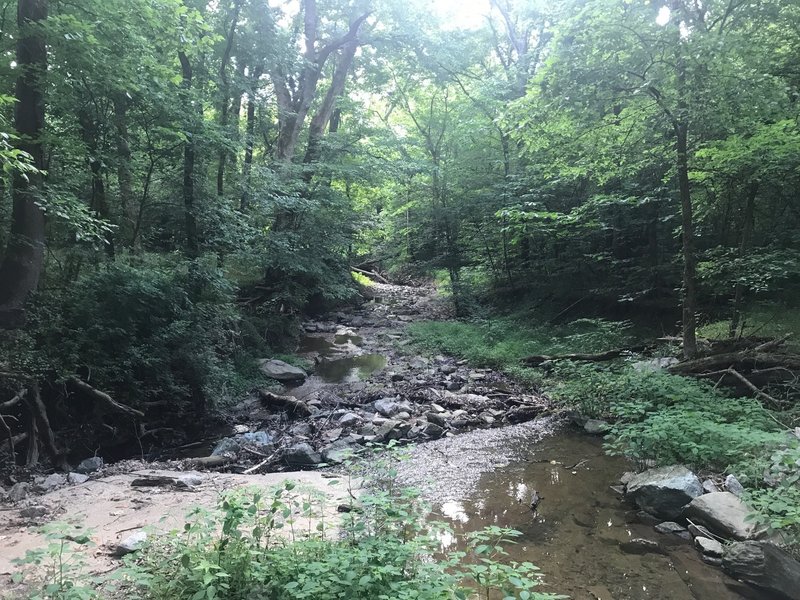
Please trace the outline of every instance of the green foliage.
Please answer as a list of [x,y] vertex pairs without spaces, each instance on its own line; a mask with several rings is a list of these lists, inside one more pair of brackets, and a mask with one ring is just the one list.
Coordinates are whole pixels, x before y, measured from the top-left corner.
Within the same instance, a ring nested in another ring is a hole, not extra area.
[[754,486],[747,495],[748,504],[755,510],[751,519],[771,532],[779,534],[787,544],[796,549],[800,547],[800,446],[795,439],[789,446],[776,451],[767,459],[765,471],[756,474],[756,479],[763,475],[765,485],[759,485],[758,478],[751,482]]
[[429,322],[413,323],[408,329],[411,338],[417,348],[430,353],[442,352],[461,357],[479,366],[487,366],[518,370],[521,359],[530,355],[601,351],[623,344],[628,338],[629,323],[609,321],[602,319],[579,319],[563,325],[531,324],[531,317],[522,312],[515,315],[468,322]]
[[96,581],[87,575],[87,553],[92,552],[93,548],[90,538],[91,533],[79,526],[56,522],[45,526],[41,529],[48,543],[45,547],[27,551],[24,557],[13,562],[21,569],[12,576],[13,583],[23,586],[28,600],[86,600],[99,598],[95,587]]

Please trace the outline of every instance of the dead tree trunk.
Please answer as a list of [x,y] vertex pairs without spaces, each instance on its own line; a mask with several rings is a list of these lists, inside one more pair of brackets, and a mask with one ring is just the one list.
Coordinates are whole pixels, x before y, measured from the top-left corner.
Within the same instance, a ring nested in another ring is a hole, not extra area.
[[[9,239],[0,269],[0,328],[19,328],[25,323],[24,306],[28,296],[37,287],[43,263],[45,236],[44,213],[37,204],[42,180],[40,172],[23,174],[15,173],[12,178],[12,195],[13,201]],[[45,34],[39,25],[48,18],[48,0],[19,0],[17,18],[19,29],[16,54],[19,76],[16,83],[15,128],[20,138],[16,146],[30,155],[33,166],[40,170],[43,168],[43,150],[41,140],[45,116],[44,98],[41,81],[47,70],[47,54]]]

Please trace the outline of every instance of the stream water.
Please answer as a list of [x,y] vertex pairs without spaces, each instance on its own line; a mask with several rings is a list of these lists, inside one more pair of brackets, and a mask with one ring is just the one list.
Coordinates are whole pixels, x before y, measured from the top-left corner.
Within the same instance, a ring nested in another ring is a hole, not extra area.
[[[641,522],[632,508],[626,505],[610,487],[630,467],[624,459],[606,456],[599,439],[557,428],[549,419],[514,427],[477,431],[416,446],[411,452],[411,459],[401,467],[401,478],[422,488],[435,506],[435,517],[449,522],[454,533],[442,539],[443,550],[463,549],[466,534],[490,525],[513,528],[523,533],[516,543],[505,546],[511,560],[531,562],[543,570],[545,585],[541,590],[566,594],[576,600],[726,600],[768,597],[726,576],[720,569],[705,564],[691,543],[676,536],[656,534],[651,524]],[[636,553],[637,546],[625,544],[639,537],[659,543],[659,552]],[[535,514],[529,506],[535,490],[541,499]]]

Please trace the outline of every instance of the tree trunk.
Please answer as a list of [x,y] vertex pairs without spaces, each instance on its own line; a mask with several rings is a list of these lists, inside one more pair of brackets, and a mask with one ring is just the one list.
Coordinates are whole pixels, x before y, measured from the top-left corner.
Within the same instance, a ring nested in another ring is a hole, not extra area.
[[[227,135],[229,110],[230,106],[230,83],[228,75],[228,70],[241,8],[242,0],[236,0],[232,12],[231,22],[219,70],[220,88],[220,129],[223,136]],[[217,175],[217,195],[221,198],[224,194],[224,177],[228,151],[224,144],[219,153]]]
[[[183,194],[185,225],[186,247],[187,255],[191,258],[196,258],[199,254],[196,219],[194,201],[194,178],[195,152],[194,127],[189,127],[187,133],[187,139],[184,145],[183,186]],[[193,109],[191,105],[190,96],[193,74],[191,64],[185,53],[181,51],[179,55],[182,71],[182,84],[186,94],[185,103],[187,113],[186,117],[190,123],[194,121]]]
[[127,226],[131,235],[130,240],[131,247],[134,253],[141,251],[141,244],[136,234],[139,211],[134,200],[131,163],[132,157],[129,140],[128,121],[128,98],[123,92],[115,95],[113,99],[114,105],[115,142],[117,151],[117,175],[120,203]]
[[676,136],[677,158],[677,168],[682,218],[682,244],[684,264],[683,277],[683,307],[682,311],[683,327],[683,355],[687,360],[697,355],[696,328],[696,268],[694,250],[693,207],[692,209],[688,165],[688,126],[682,121],[677,127]]
[[262,74],[263,70],[261,66],[255,68],[255,70],[252,76],[252,80],[248,96],[246,122],[246,126],[245,153],[242,172],[243,178],[242,185],[243,187],[240,205],[240,210],[244,211],[248,208],[250,199],[251,174],[255,139],[256,97],[258,86],[258,82]]
[[[106,221],[110,221],[110,212],[102,170],[103,162],[98,142],[98,124],[86,108],[79,110],[78,120],[80,124],[82,136],[88,152],[87,161],[90,169],[91,179],[91,193],[89,206],[98,216]],[[109,258],[113,259],[115,254],[114,241],[112,232],[107,232],[105,236],[105,250]]]
[[[754,225],[754,220],[755,202],[759,186],[757,181],[753,181],[749,187],[743,218],[742,230],[739,247],[738,255],[741,260],[745,256],[750,247]],[[743,285],[738,281],[735,286],[731,320],[730,327],[730,336],[735,337],[741,318],[741,313],[745,290]]]
[[[16,172],[12,179],[12,210],[10,234],[4,258],[0,268],[0,328],[20,328],[25,322],[24,305],[29,293],[37,288],[43,262],[45,237],[44,213],[36,203],[39,195],[42,179],[40,173],[30,173],[25,177]],[[19,29],[16,54],[19,76],[16,83],[15,128],[20,137],[17,147],[31,155],[33,164],[38,169],[43,169],[43,150],[40,137],[44,127],[45,111],[41,78],[47,73],[47,52],[44,32],[37,26],[47,18],[48,0],[19,0],[17,17]]]

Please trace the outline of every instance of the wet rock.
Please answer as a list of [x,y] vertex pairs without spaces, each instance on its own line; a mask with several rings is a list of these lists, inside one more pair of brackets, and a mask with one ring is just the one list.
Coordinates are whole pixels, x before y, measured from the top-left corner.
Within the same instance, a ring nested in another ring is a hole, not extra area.
[[597,419],[588,419],[584,425],[583,428],[586,433],[593,435],[602,435],[608,432],[611,426],[605,421]]
[[87,458],[80,462],[74,471],[80,474],[89,474],[99,470],[104,467],[104,462],[102,458],[95,456]]
[[24,508],[20,511],[20,515],[22,518],[33,519],[42,517],[46,515],[48,511],[46,506],[37,505]]
[[684,466],[678,465],[651,469],[635,475],[627,484],[627,497],[644,510],[661,518],[674,519],[680,516],[685,505],[702,494],[702,487],[698,478]]
[[717,558],[721,558],[723,554],[723,546],[719,541],[705,537],[697,537],[694,541],[696,547],[705,555]]
[[75,472],[70,472],[67,477],[69,484],[80,484],[84,483],[89,480],[89,476],[87,475]]
[[374,402],[374,407],[377,412],[385,417],[391,417],[402,411],[402,408],[395,398],[382,398]]
[[686,511],[686,517],[707,527],[713,532],[724,537],[739,540],[747,540],[754,539],[759,535],[755,524],[747,520],[750,510],[740,499],[730,492],[716,492],[700,496],[692,500]]
[[663,554],[664,552],[657,542],[643,538],[632,538],[632,539],[621,543],[620,548],[624,553],[640,555],[651,553]]
[[712,479],[707,479],[702,482],[702,487],[705,493],[712,493],[721,491],[717,485]]
[[692,539],[686,528],[678,523],[671,521],[668,521],[657,524],[654,528],[657,533],[676,535],[684,539]]
[[284,458],[286,463],[290,466],[298,467],[309,466],[314,466],[323,462],[322,456],[317,452],[313,448],[309,443],[301,442],[290,447],[286,450]]
[[738,497],[742,497],[741,496],[745,491],[743,486],[733,474],[729,474],[726,478],[724,484],[727,491],[733,494]]
[[146,532],[142,530],[138,530],[122,540],[122,541],[118,543],[114,550],[114,554],[119,557],[125,556],[141,549],[146,542],[148,537]]
[[283,361],[275,359],[265,359],[259,362],[260,369],[266,376],[279,381],[302,381],[306,379],[307,375],[305,371],[297,367],[291,365]]
[[772,544],[748,541],[732,543],[723,550],[722,567],[727,573],[736,578],[771,592],[777,598],[782,598],[792,600],[800,600],[800,564],[784,551]]
[[55,473],[48,476],[38,483],[38,488],[43,492],[47,493],[61,487],[67,483],[67,479],[63,474]]
[[20,482],[13,485],[8,492],[8,496],[9,500],[13,502],[17,502],[25,498],[29,495],[30,491],[30,484],[26,482]]
[[343,427],[352,427],[359,424],[363,419],[357,414],[352,412],[348,412],[343,415],[339,418],[338,423]]

